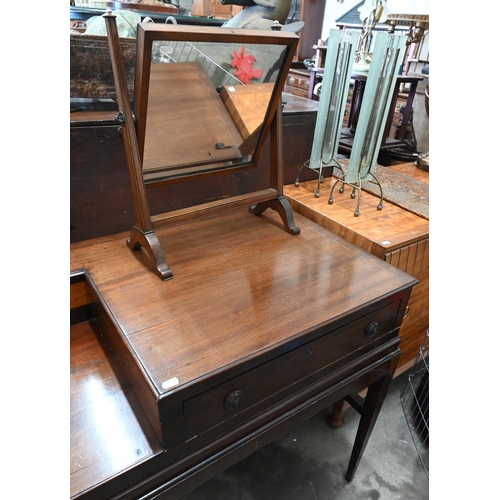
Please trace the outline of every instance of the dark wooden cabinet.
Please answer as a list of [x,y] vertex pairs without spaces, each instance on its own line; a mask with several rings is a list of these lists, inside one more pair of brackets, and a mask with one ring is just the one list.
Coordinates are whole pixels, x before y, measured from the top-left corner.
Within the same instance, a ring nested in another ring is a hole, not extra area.
[[[115,106],[115,110],[103,111],[101,103],[94,112],[91,106],[87,109],[70,113],[70,241],[75,242],[128,230],[134,222],[134,210],[124,145],[119,123],[115,121],[118,110],[115,104],[109,102],[108,107]],[[261,189],[269,177],[269,141],[267,141],[257,168],[242,172],[214,177],[210,183],[199,180],[171,184],[149,190],[150,209],[153,214],[176,210],[228,196],[232,193],[241,193]],[[310,157],[318,106],[317,102],[286,93],[283,96],[283,128],[284,184],[294,184],[298,170]],[[303,173],[304,180],[313,179],[315,172]]]
[[310,78],[308,70],[295,69],[291,69],[288,74],[286,83],[285,84],[285,91],[289,92],[300,97],[309,98],[310,88]]

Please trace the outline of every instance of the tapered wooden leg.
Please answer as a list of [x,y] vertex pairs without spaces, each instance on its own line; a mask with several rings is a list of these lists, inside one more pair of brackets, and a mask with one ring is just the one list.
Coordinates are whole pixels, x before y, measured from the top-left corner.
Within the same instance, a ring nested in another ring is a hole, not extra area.
[[[345,478],[349,483],[353,478],[371,434],[379,414],[386,395],[393,377],[394,372],[392,369],[388,374],[378,381],[371,385],[368,389],[361,413],[361,417],[353,447],[353,449]],[[398,356],[393,364],[395,370],[399,356]]]

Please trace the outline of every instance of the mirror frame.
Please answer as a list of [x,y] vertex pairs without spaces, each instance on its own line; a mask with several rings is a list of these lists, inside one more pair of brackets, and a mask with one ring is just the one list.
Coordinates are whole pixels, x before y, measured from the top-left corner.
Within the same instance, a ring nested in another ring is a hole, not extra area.
[[254,168],[258,162],[276,110],[281,103],[281,96],[298,42],[298,38],[294,33],[268,30],[229,29],[231,28],[144,23],[138,25],[137,34],[137,46],[134,99],[134,109],[140,158],[144,161],[144,148],[147,131],[145,130],[147,117],[153,49],[153,43],[161,41],[214,43],[221,44],[227,43],[247,46],[251,44],[281,46],[285,49],[277,79],[274,83],[274,87],[265,116],[251,159],[230,166],[214,164],[211,168],[202,167],[202,163],[186,168],[179,167],[179,173],[175,174],[176,170],[171,167],[165,169],[165,173],[173,170],[174,174],[159,176],[159,180],[146,179],[146,183],[155,185],[185,178],[198,178],[236,170]]

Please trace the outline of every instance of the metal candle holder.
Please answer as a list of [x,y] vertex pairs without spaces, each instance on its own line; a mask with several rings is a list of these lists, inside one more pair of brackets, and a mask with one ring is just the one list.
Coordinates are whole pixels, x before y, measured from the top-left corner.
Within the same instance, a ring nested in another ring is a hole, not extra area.
[[379,33],[376,39],[370,68],[367,78],[366,85],[347,170],[331,187],[328,203],[333,204],[333,191],[338,183],[342,184],[338,192],[343,193],[346,185],[352,187],[351,198],[355,198],[358,191],[358,200],[354,215],[359,216],[360,201],[363,181],[375,183],[380,187],[380,201],[376,209],[381,210],[383,205],[383,193],[381,184],[373,173],[377,164],[377,159],[383,135],[392,95],[404,51],[406,37],[398,34]]
[[318,173],[318,184],[315,197],[320,197],[320,185],[323,180],[322,171],[323,167],[332,167],[332,173],[336,167],[343,174],[342,167],[335,158],[339,143],[346,104],[355,52],[353,38],[360,36],[355,34],[331,29],[329,36],[321,93],[311,155],[310,159],[300,167],[296,178],[295,187],[299,186],[299,176],[303,167],[309,168]]

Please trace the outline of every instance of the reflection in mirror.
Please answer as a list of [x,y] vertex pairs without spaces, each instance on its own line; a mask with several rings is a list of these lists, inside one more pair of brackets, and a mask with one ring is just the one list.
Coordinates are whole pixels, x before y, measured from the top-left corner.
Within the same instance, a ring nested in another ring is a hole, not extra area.
[[246,44],[214,42],[157,40],[152,43],[148,99],[143,132],[143,171],[146,183],[243,165],[251,162],[262,135],[262,126],[266,118],[276,82],[280,76],[280,70],[287,52],[287,45]]

